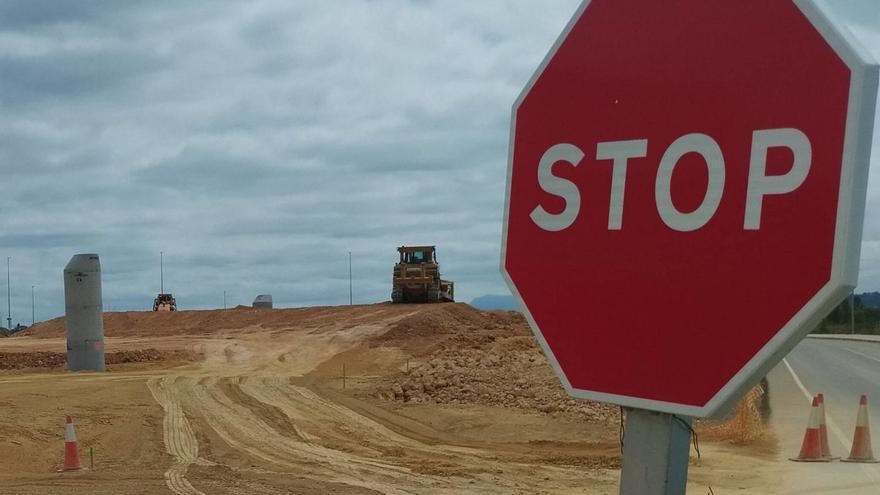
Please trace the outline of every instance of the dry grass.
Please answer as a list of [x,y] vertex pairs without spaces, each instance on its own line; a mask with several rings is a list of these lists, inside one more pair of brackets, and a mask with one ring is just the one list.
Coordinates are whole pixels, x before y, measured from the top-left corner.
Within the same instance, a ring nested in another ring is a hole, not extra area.
[[758,385],[748,392],[738,403],[731,418],[720,424],[705,426],[705,432],[711,437],[730,441],[739,444],[746,444],[754,442],[762,438],[767,430],[760,409],[760,405],[765,392],[762,386]]

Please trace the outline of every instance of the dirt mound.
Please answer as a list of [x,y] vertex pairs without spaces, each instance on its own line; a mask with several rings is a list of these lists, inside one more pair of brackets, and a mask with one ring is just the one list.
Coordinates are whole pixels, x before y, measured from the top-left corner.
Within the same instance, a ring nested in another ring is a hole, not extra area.
[[423,307],[392,324],[388,331],[373,338],[370,344],[378,346],[394,346],[406,349],[412,355],[424,359],[380,385],[377,394],[384,399],[417,403],[468,404],[514,408],[551,414],[558,412],[575,413],[596,421],[617,421],[619,411],[616,407],[572,399],[566,394],[534,339],[524,317],[516,311],[482,311],[465,304],[444,304]]
[[521,314],[513,311],[482,311],[462,303],[450,304],[415,306],[409,306],[418,310],[393,323],[388,331],[372,339],[372,345],[411,347],[429,342],[434,343],[442,342],[451,337],[478,337],[483,340],[504,336],[530,335],[529,327]]
[[416,403],[427,402],[442,404],[471,404],[521,409],[549,414],[563,412],[579,414],[592,421],[614,422],[618,421],[618,407],[573,399],[566,394],[532,336],[510,336],[504,337],[459,335],[444,342],[441,348],[434,352],[426,362],[402,373],[380,394],[383,398]]
[[[0,352],[0,370],[36,368],[60,368],[66,366],[66,354],[53,352]],[[173,359],[180,359],[188,357],[186,353],[173,351],[162,351],[152,348],[147,349],[111,352],[105,354],[105,360],[108,365],[127,363],[155,362]]]
[[[483,312],[465,304],[401,305],[382,303],[370,305],[276,309],[269,310],[242,307],[226,310],[201,310],[166,312],[104,312],[104,336],[115,337],[213,334],[220,332],[245,332],[257,328],[275,330],[328,327],[338,324],[373,324],[381,320],[394,321],[388,332],[374,340],[374,345],[392,345],[405,344],[417,338],[453,334],[471,330],[500,334],[511,333],[528,334],[528,328],[522,316],[515,312]],[[38,323],[24,331],[17,333],[14,337],[53,338],[65,336],[65,317],[61,317]]]
[[18,353],[0,352],[0,368],[5,370],[12,369],[37,368],[52,368],[64,366],[66,363],[66,355],[62,353],[48,352],[40,352]]
[[[413,306],[385,304],[327,307],[315,307],[265,310],[243,307],[226,310],[201,310],[166,312],[104,312],[105,337],[188,335],[211,334],[221,332],[246,332],[255,328],[284,330],[290,328],[316,327],[341,322],[359,322],[368,323],[384,316],[404,316],[413,311]],[[65,317],[60,317],[37,324],[18,334],[14,337],[51,338],[65,336]]]

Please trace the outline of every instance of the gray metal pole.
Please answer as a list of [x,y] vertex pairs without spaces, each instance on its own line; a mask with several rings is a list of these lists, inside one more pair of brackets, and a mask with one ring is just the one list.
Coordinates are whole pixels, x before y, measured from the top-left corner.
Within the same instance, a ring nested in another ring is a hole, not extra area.
[[854,288],[851,292],[849,299],[851,327],[851,334],[854,334]]
[[225,311],[227,308],[227,301],[226,296],[226,292],[224,289],[223,294],[223,305]]
[[686,490],[692,418],[638,409],[626,409],[624,448],[619,493],[623,495],[684,495]]
[[34,288],[35,290],[35,285],[31,285],[32,293],[32,326],[34,325],[35,321],[35,295]]
[[350,305],[353,305],[353,292],[352,271],[352,254],[350,250],[349,253],[349,271],[350,293]]
[[160,251],[160,293],[164,293],[164,282],[163,263],[163,253],[164,252]]
[[11,292],[10,271],[10,267],[11,257],[7,257],[7,310],[7,316],[8,328],[10,329],[12,328],[11,321],[12,323],[11,312]]

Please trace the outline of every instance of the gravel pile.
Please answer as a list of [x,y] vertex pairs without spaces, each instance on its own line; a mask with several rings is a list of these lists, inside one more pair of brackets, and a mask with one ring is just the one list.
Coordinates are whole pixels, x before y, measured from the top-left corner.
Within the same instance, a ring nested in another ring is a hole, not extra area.
[[559,383],[549,364],[531,336],[516,336],[508,337],[486,336],[478,337],[458,336],[448,340],[424,362],[399,375],[384,394],[386,399],[417,403],[460,404],[473,404],[514,408],[550,414],[560,412],[575,413],[593,421],[618,421],[617,407],[570,398]]

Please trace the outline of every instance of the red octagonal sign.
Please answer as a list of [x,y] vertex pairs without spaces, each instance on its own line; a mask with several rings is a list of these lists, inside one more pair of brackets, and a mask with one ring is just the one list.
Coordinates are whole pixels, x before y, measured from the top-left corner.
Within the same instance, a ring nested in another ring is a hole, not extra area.
[[520,299],[535,334],[568,392],[574,396],[672,413],[706,416],[726,407],[772,367],[856,285],[878,72],[870,57],[812,1],[592,0],[583,3],[514,105],[502,252],[502,271],[512,291]]

